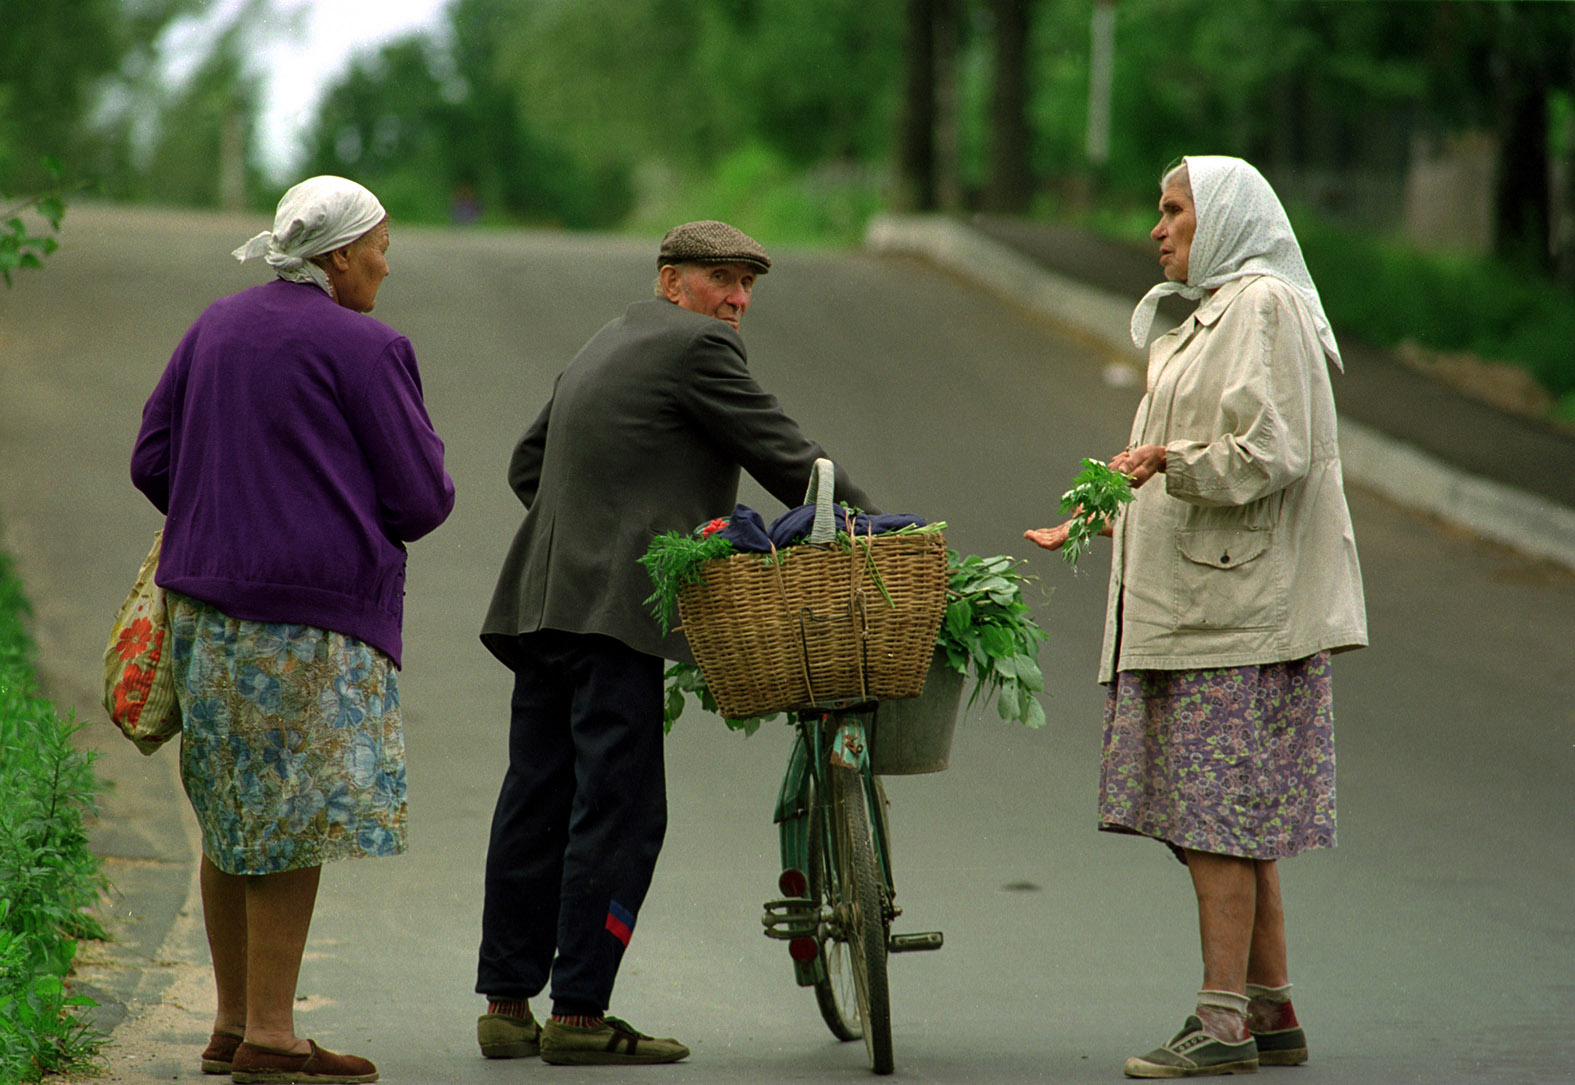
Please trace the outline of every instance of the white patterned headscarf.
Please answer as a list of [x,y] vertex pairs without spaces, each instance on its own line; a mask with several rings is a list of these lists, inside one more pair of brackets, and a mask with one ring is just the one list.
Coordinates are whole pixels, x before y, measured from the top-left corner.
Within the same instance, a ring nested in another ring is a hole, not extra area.
[[324,175],[307,179],[286,191],[278,205],[273,230],[261,232],[231,253],[239,262],[263,256],[279,278],[302,283],[315,283],[332,296],[327,273],[311,259],[354,242],[386,218],[386,210],[367,188],[343,177]]
[[1219,156],[1190,156],[1185,159],[1197,221],[1188,261],[1187,283],[1167,281],[1154,286],[1138,304],[1131,319],[1130,334],[1135,346],[1146,347],[1152,335],[1158,302],[1168,293],[1198,300],[1230,281],[1250,275],[1269,275],[1283,280],[1303,298],[1311,313],[1327,358],[1339,369],[1343,364],[1336,340],[1286,214],[1271,186],[1252,165],[1238,158]]

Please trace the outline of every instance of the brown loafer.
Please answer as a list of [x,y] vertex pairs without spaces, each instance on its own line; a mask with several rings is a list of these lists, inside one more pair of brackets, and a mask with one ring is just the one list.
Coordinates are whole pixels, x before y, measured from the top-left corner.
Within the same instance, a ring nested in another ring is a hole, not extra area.
[[230,1074],[236,1050],[243,1041],[243,1037],[229,1033],[216,1031],[211,1034],[209,1042],[201,1056],[201,1069],[204,1074]]
[[233,1080],[241,1085],[261,1083],[363,1083],[378,1081],[378,1073],[371,1061],[355,1056],[338,1054],[321,1048],[309,1039],[310,1052],[302,1054],[254,1045],[243,1041],[238,1046],[232,1064]]

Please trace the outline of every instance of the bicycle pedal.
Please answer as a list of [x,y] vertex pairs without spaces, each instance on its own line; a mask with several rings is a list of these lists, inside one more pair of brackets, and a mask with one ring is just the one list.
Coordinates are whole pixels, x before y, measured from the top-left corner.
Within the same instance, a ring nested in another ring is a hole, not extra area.
[[888,952],[892,954],[908,952],[931,951],[941,949],[944,943],[943,932],[935,931],[933,932],[920,932],[901,934],[893,934],[888,937]]

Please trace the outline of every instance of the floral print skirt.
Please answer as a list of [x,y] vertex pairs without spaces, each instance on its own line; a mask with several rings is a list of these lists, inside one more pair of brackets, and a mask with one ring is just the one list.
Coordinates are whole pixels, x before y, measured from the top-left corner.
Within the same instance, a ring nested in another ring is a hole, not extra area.
[[1180,859],[1184,849],[1262,860],[1284,859],[1305,850],[1335,846],[1335,761],[1329,652],[1291,662],[1204,670],[1121,672],[1108,684],[1099,810],[1100,829],[1150,836],[1168,844]]
[[405,851],[407,814],[404,746],[395,667],[386,655],[352,637],[308,626],[232,619],[211,605],[169,592],[178,697],[183,716],[181,767],[183,784],[200,825],[204,855],[222,871],[234,875],[275,873],[347,858],[394,855]]

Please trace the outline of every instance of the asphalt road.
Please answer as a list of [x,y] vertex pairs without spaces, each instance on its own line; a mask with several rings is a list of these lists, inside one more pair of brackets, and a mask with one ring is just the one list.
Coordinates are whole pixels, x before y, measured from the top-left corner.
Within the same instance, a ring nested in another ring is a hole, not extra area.
[[[781,249],[743,325],[756,373],[884,506],[946,520],[956,549],[1027,556],[1050,592],[1041,602],[1049,726],[1030,733],[976,709],[960,726],[948,772],[890,781],[900,902],[910,929],[944,929],[944,950],[891,961],[897,1079],[927,1082],[1115,1082],[1123,1059],[1167,1039],[1188,1009],[1200,975],[1188,879],[1162,846],[1094,831],[1101,697],[1094,675],[1108,558],[1099,553],[1075,576],[1056,557],[1029,553],[1021,529],[1053,522],[1055,501],[1085,455],[1107,456],[1123,443],[1138,391],[1106,384],[1100,348],[917,261]],[[861,1046],[835,1044],[757,919],[776,877],[771,805],[789,742],[779,729],[742,739],[691,707],[668,742],[672,826],[612,1008],[649,1032],[682,1037],[694,1050],[687,1064],[620,1074],[482,1061],[474,1045],[473,973],[486,828],[503,762],[508,680],[474,635],[519,510],[502,479],[508,451],[575,348],[602,323],[650,290],[655,240],[429,231],[396,225],[377,315],[412,337],[460,497],[451,521],[411,550],[403,691],[409,750],[411,852],[396,859],[328,867],[300,987],[299,1028],[328,1046],[373,1057],[387,1082],[858,1081],[867,1073]],[[1575,578],[1352,491],[1374,647],[1336,660],[1341,847],[1284,864],[1296,998],[1314,1053],[1307,1067],[1263,1073],[1314,1083],[1575,1081],[1566,1038],[1575,1010]],[[193,840],[170,749],[143,759],[104,722],[94,692],[108,624],[159,521],[126,478],[141,406],[179,336],[209,300],[260,280],[227,252],[267,223],[257,219],[76,208],[67,220],[66,248],[0,298],[0,525],[35,603],[42,666],[52,695],[92,723],[83,733],[113,784],[94,835],[119,890],[109,902],[118,944],[85,949],[84,981],[103,993],[115,1032],[105,1081],[194,1081],[212,1007],[197,903],[189,897]]]

